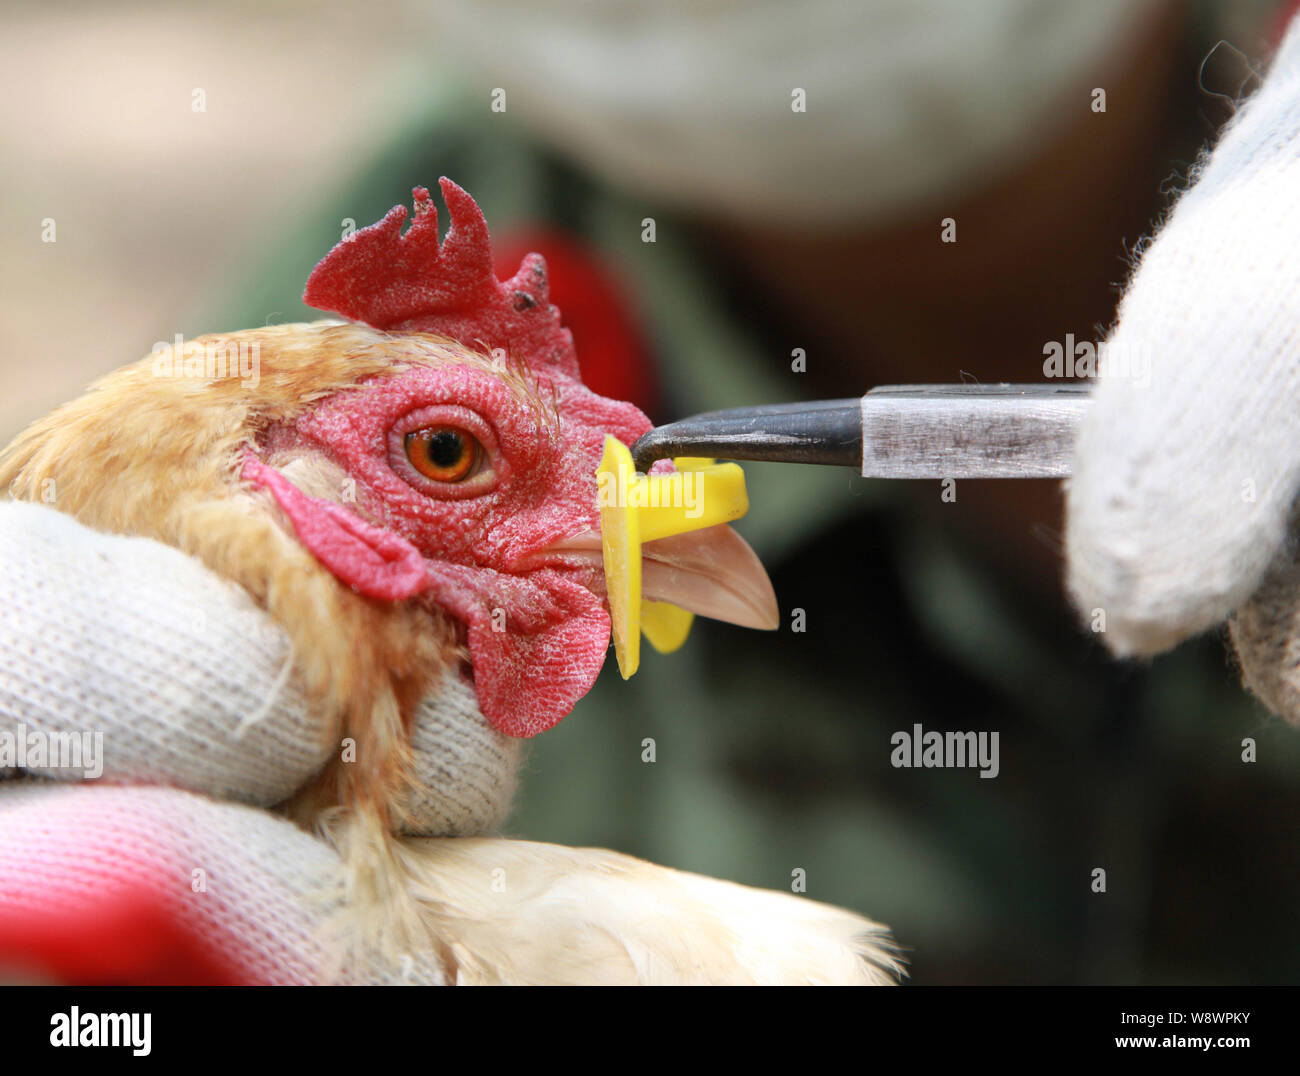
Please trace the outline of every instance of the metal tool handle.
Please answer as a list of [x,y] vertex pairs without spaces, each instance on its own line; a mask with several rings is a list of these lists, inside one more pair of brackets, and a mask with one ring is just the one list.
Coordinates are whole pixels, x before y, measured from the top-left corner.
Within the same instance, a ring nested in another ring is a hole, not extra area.
[[1090,386],[1077,382],[1052,386],[1039,384],[886,386],[871,390],[860,400],[862,439],[861,473],[868,478],[1056,478],[1069,476],[1078,427],[1090,403]]

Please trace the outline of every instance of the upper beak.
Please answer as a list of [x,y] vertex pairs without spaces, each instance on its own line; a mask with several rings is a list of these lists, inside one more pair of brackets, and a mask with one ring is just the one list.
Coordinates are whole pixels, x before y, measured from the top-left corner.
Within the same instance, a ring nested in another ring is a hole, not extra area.
[[[779,626],[779,610],[771,582],[756,554],[737,532],[726,524],[645,542],[642,546],[642,594],[645,599],[670,603],[695,614],[751,628],[771,630]],[[592,529],[548,545],[541,554],[578,554],[598,567],[602,562],[601,533]]]

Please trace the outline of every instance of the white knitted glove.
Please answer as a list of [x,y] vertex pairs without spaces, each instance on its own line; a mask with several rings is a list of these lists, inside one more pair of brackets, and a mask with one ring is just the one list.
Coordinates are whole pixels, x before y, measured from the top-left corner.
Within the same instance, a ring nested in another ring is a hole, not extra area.
[[1300,577],[1290,519],[1300,482],[1300,19],[1293,22],[1261,89],[1242,107],[1144,255],[1123,299],[1110,347],[1131,361],[1100,379],[1079,439],[1067,505],[1068,588],[1083,615],[1104,628],[1104,641],[1119,655],[1151,655],[1230,617],[1246,685],[1293,722],[1300,718]]
[[[151,540],[100,534],[45,506],[4,502],[0,511],[0,779],[26,773],[68,783],[96,779],[98,787],[54,786],[55,802],[78,818],[72,842],[86,852],[98,840],[105,850],[92,857],[103,868],[116,841],[142,848],[151,832],[159,842],[159,863],[215,863],[234,890],[212,907],[242,908],[239,930],[257,919],[257,907],[283,908],[291,896],[318,889],[320,872],[337,865],[332,849],[269,813],[208,801],[203,796],[267,807],[283,802],[312,778],[338,747],[336,730],[314,716],[294,683],[288,636],[238,588],[179,551]],[[514,789],[522,745],[487,726],[469,686],[450,672],[421,706],[413,732],[418,792],[413,828],[427,835],[467,835],[490,831],[504,820]],[[36,849],[24,850],[22,833],[49,842],[50,806],[26,790],[32,781],[0,782],[0,825],[10,858],[0,855],[0,904],[6,888],[32,895],[54,884],[42,876]],[[311,979],[316,957],[300,947],[298,963],[267,955],[288,980]],[[297,911],[300,924],[323,922],[325,907],[318,902]],[[108,788],[104,785],[167,785],[201,795],[141,788]],[[174,876],[188,890],[190,866]],[[247,968],[259,974],[267,969],[249,958]],[[95,868],[77,875],[93,882]]]
[[[292,677],[288,637],[240,588],[211,572],[195,559],[153,540],[100,534],[49,508],[20,502],[0,505],[0,731],[103,733],[105,782],[165,783],[212,796],[269,807],[285,800],[314,776],[338,747],[336,731],[310,713]],[[428,835],[470,835],[490,831],[502,822],[512,798],[521,745],[486,725],[471,688],[450,672],[421,706],[413,734],[420,799],[413,809],[417,832]],[[68,773],[30,763],[27,772],[68,779]]]
[[[347,957],[338,916],[342,879],[338,857],[327,844],[266,810],[213,800],[176,789],[135,785],[76,784],[29,780],[0,781],[0,915],[34,923],[93,921],[113,911],[115,902],[149,902],[181,934],[203,949],[238,982],[254,984],[374,983],[442,985],[444,976],[437,953],[415,953],[387,963],[373,951]],[[0,946],[0,971],[46,973],[44,968],[32,969]]]

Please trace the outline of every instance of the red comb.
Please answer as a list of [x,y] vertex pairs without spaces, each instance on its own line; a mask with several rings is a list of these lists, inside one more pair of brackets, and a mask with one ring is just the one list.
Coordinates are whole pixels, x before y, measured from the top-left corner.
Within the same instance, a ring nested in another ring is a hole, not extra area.
[[579,372],[571,334],[561,326],[559,310],[550,304],[545,262],[538,254],[528,254],[513,278],[500,282],[495,275],[487,225],[475,200],[460,187],[445,177],[438,181],[452,221],[444,242],[438,243],[437,211],[426,188],[413,189],[415,216],[404,236],[400,231],[409,211],[396,205],[383,219],[340,242],[316,265],[307,282],[303,298],[308,305],[384,330],[439,333],[472,347],[501,348],[532,367],[556,369],[575,377]]

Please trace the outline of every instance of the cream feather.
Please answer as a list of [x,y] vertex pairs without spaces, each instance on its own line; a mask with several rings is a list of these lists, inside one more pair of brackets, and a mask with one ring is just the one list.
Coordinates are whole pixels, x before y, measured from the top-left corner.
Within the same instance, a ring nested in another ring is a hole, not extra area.
[[884,927],[850,912],[791,894],[762,890],[662,867],[620,853],[514,840],[456,838],[403,840],[396,855],[428,928],[440,942],[450,980],[469,985],[883,985],[895,983],[902,974],[900,958]]

